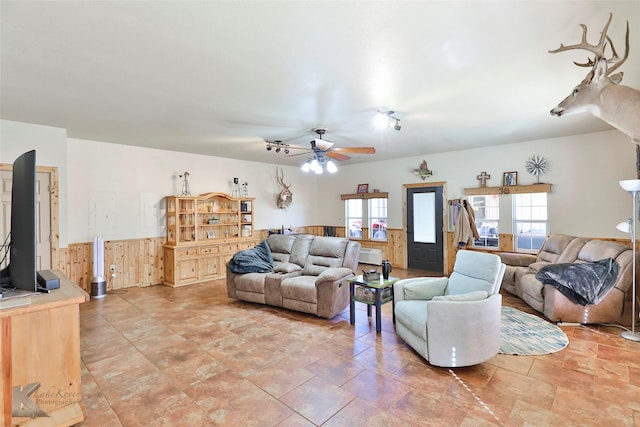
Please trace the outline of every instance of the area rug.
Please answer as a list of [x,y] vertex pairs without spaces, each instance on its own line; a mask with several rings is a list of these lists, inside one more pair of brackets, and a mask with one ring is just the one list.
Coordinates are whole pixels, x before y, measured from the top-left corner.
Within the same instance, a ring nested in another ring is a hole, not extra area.
[[511,307],[502,307],[501,340],[500,353],[512,355],[540,355],[554,353],[563,349],[567,346],[569,341],[566,335],[559,327],[536,316],[521,311]]

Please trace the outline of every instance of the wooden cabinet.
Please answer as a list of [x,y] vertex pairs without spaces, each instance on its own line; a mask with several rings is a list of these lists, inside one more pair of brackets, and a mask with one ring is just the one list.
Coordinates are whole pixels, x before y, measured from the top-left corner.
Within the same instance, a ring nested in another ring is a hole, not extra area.
[[199,196],[166,196],[167,214],[167,243],[164,247],[165,283],[171,286],[181,286],[208,280],[224,278],[226,273],[225,264],[237,251],[255,246],[259,240],[253,236],[254,198],[235,198],[223,193],[206,193]]
[[[49,293],[26,298],[29,304],[15,307],[7,306],[16,300],[0,300],[0,327],[2,331],[0,335],[0,352],[2,356],[0,367],[0,386],[3,396],[3,408],[0,414],[0,426],[71,426],[84,420],[82,401],[84,394],[81,386],[82,366],[80,352],[80,323],[79,305],[89,300],[89,295],[59,272],[54,271],[60,280],[60,288]],[[13,411],[23,407],[19,404],[24,402],[24,392],[14,400],[15,390],[24,390],[28,385],[35,386],[29,399],[42,410],[46,412],[47,416],[19,416]]]

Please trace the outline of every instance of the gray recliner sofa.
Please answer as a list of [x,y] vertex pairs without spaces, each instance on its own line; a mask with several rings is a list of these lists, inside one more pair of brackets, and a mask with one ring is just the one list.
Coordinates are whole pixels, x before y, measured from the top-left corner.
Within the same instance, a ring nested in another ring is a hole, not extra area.
[[279,307],[312,314],[325,318],[332,318],[346,308],[349,303],[349,285],[343,281],[353,276],[357,269],[360,247],[360,243],[345,238],[317,236],[305,234],[292,235],[282,234],[274,234],[265,239],[274,261],[275,266],[272,272],[260,273],[236,273],[232,271],[228,262],[226,274],[228,297],[236,299]]
[[[559,234],[552,234],[546,238],[537,255],[518,253],[500,253],[501,261],[507,265],[502,285],[503,289],[519,297],[537,311],[553,322],[572,322],[584,324],[597,323],[624,323],[623,315],[627,293],[631,291],[632,283],[632,249],[625,245],[610,241]],[[614,285],[598,303],[584,306],[572,301],[555,287],[541,282],[535,275],[546,266],[556,264],[587,263],[597,261],[611,257],[620,267]]]

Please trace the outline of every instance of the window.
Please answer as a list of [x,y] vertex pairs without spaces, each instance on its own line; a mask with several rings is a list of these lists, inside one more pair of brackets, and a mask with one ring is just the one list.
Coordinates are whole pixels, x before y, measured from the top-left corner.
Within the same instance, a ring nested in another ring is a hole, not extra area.
[[347,199],[345,202],[345,215],[346,225],[348,232],[348,237],[358,239],[362,238],[363,212],[363,206],[362,199]]
[[499,195],[479,195],[479,196],[469,196],[469,202],[474,211],[475,219],[475,224],[479,234],[479,238],[474,241],[474,246],[487,247],[499,247]]
[[368,200],[368,224],[370,224],[369,231],[369,239],[376,239],[387,240],[387,198],[372,198]]
[[525,194],[517,194],[513,195],[513,228],[515,236],[516,246],[515,250],[530,250],[535,251],[540,248],[547,234],[547,193],[529,193]]
[[[371,193],[345,194],[340,196],[345,202],[345,226],[347,230],[347,237],[355,239],[362,239],[387,240],[387,199],[388,193],[384,192]],[[365,234],[362,233],[364,228]]]

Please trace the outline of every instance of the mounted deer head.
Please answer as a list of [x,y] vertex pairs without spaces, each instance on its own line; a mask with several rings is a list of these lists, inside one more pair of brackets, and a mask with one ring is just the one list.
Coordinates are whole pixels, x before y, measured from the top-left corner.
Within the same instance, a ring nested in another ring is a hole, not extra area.
[[[582,28],[582,40],[579,44],[565,46],[561,44],[559,48],[548,52],[555,53],[575,49],[586,50],[594,55],[593,59],[589,59],[586,63],[573,63],[581,67],[591,67],[590,71],[579,85],[575,87],[571,94],[550,111],[551,115],[559,116],[588,111],[617,129],[631,137],[634,143],[640,144],[640,91],[620,84],[624,73],[611,74],[616,70],[626,61],[629,53],[629,25],[627,20],[625,54],[621,59],[618,55],[612,41],[607,34],[607,30],[612,18],[611,14],[601,34],[598,45],[590,45],[586,40],[587,30],[586,24],[579,24]],[[611,57],[607,58],[604,51],[608,48],[611,52]],[[640,164],[637,169],[640,175]]]
[[276,203],[278,208],[283,209],[287,209],[290,205],[292,201],[292,193],[289,189],[292,184],[286,185],[283,180],[284,176],[282,169],[276,167],[276,179],[278,183],[282,188],[280,192],[277,197]]

